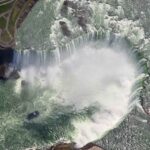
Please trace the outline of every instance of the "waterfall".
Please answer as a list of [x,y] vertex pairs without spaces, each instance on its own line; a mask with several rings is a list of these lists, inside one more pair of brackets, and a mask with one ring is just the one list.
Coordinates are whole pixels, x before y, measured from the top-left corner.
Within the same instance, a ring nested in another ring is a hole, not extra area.
[[[96,31],[87,33],[70,41],[64,45],[51,50],[40,50],[42,51],[30,50],[18,51],[16,57],[16,63],[18,67],[21,63],[21,77],[27,81],[32,85],[38,86],[46,89],[45,93],[51,90],[56,91],[52,94],[56,104],[61,104],[64,106],[75,106],[74,111],[79,112],[85,110],[90,111],[93,107],[95,112],[91,112],[92,115],[88,117],[82,117],[85,119],[72,119],[71,122],[75,129],[75,135],[71,135],[71,138],[78,143],[76,144],[82,145],[98,138],[102,138],[108,131],[116,127],[122,120],[126,114],[130,112],[139,99],[139,93],[136,91],[142,87],[140,83],[135,89],[131,89],[138,72],[135,68],[137,61],[134,61],[134,50],[128,46],[127,41],[120,35],[109,32],[100,32]],[[38,106],[37,109],[41,110],[44,119],[52,108],[47,104],[52,102],[49,98],[45,102],[45,96],[43,95],[42,107],[47,111],[45,113],[39,105],[42,100],[35,100],[34,107]],[[98,125],[104,130],[99,131]],[[125,95],[119,94],[125,92]],[[110,63],[112,58],[114,61]],[[135,84],[139,82],[139,78]],[[70,140],[68,137],[64,139]],[[108,121],[104,118],[108,118]],[[122,102],[119,100],[122,99]]]
[[[45,1],[39,1],[22,26],[19,30],[17,36],[17,50],[14,56],[13,65],[20,73],[21,79],[15,82],[10,80],[4,87],[4,94],[0,94],[2,103],[1,114],[2,122],[0,130],[0,149],[22,149],[36,145],[40,147],[44,145],[55,143],[64,139],[68,141],[75,142],[80,146],[89,142],[103,138],[106,134],[106,149],[111,140],[118,136],[117,131],[122,134],[123,132],[119,125],[135,106],[142,104],[143,113],[146,113],[143,108],[148,109],[149,93],[149,77],[150,69],[149,47],[150,39],[145,39],[145,31],[140,20],[135,19],[133,20],[126,18],[128,11],[128,7],[124,10],[124,3],[128,2],[116,1],[115,6],[109,1],[73,1],[78,9],[74,10],[70,8],[61,14],[63,2],[63,0],[49,0]],[[38,110],[40,116],[30,121],[25,120],[26,115],[35,111]],[[139,149],[128,147],[128,144],[118,147],[113,143],[109,149]],[[63,34],[60,22],[64,22],[69,33],[68,36]],[[115,133],[110,140],[108,132],[115,128],[119,128]],[[125,124],[129,130],[130,125],[134,127],[135,124],[127,121]],[[130,142],[127,134],[120,143],[124,140]],[[86,18],[85,22],[79,22],[81,17]],[[142,142],[149,141],[142,139]],[[27,49],[25,47],[32,47]]]
[[[19,70],[27,68],[31,66],[34,67],[37,72],[38,72],[38,68],[40,71],[40,67],[43,70],[42,68],[44,68],[48,71],[49,66],[53,67],[54,66],[61,65],[61,63],[65,60],[72,56],[72,55],[78,51],[85,45],[89,43],[96,42],[97,42],[100,47],[120,48],[120,44],[124,48],[126,52],[131,59],[135,60],[135,64],[138,69],[137,69],[139,74],[140,74],[144,71],[143,69],[143,65],[147,64],[147,59],[143,58],[144,57],[139,58],[139,54],[141,56],[139,53],[139,49],[132,47],[131,48],[128,44],[128,40],[127,40],[122,36],[120,34],[116,34],[109,31],[105,32],[105,33],[100,31],[96,31],[94,32],[90,32],[76,38],[64,45],[56,48],[52,50],[36,50],[30,49],[32,50],[27,49],[22,51],[19,51],[15,52],[14,59],[14,66]],[[139,93],[135,90],[141,89],[143,85],[142,84],[138,84],[139,82],[144,80],[145,79],[136,80],[135,85],[139,85],[138,86],[132,86],[135,88],[132,88],[133,95],[131,99],[133,102],[135,97],[137,98],[135,99],[139,98]],[[144,53],[143,55],[148,51],[144,51],[140,53]],[[136,92],[138,96],[135,95]]]
[[[84,44],[85,44],[91,41],[95,41],[102,40],[100,41],[102,45],[110,45],[113,43],[118,43],[118,46],[120,42],[121,44],[121,36],[108,32],[105,34],[105,38],[101,36],[103,36],[101,32],[96,31],[94,32],[90,32],[81,36],[78,37],[72,40],[66,44],[55,49],[51,50],[36,50],[28,49],[15,52],[14,60],[14,64],[17,66],[21,66],[18,64],[21,64],[22,68],[32,65],[39,66],[43,66],[47,64],[47,63],[50,64],[59,63],[65,59],[65,58],[69,57],[80,47]],[[103,40],[100,39],[104,38],[103,39]],[[104,42],[101,42],[102,41]]]

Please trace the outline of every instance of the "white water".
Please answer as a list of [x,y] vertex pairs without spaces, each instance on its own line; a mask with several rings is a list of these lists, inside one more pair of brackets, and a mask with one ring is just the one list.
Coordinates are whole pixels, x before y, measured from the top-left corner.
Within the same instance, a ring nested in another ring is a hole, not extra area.
[[[74,56],[58,66],[46,68],[35,68],[30,65],[30,69],[22,70],[22,77],[31,82],[39,83],[43,86],[49,86],[57,90],[56,100],[60,103],[69,104],[75,104],[77,110],[96,102],[104,109],[98,112],[90,119],[84,122],[74,120],[73,123],[78,131],[73,138],[79,145],[83,145],[85,143],[96,139],[103,136],[109,129],[114,128],[117,124],[128,111],[129,95],[134,78],[135,67],[122,52],[117,55],[113,53],[116,57],[111,56],[113,61],[106,65],[107,60],[111,60],[104,55],[104,64],[102,61],[98,63],[96,61],[101,56],[96,54],[96,58],[90,51],[88,57],[86,51],[79,54],[77,52]],[[31,45],[39,50],[55,46],[60,46],[67,43],[75,37],[82,35],[84,33],[77,24],[70,12],[69,17],[65,18],[59,14],[60,8],[62,5],[63,0],[57,1],[48,0],[46,1],[40,1],[37,9],[33,10],[29,15],[20,31],[20,46],[22,50],[24,45],[27,47]],[[126,2],[129,4],[129,2],[120,0],[118,1],[119,5],[116,7],[105,3],[107,1],[101,2],[92,1],[90,5],[94,13],[91,19],[92,21],[87,25],[87,29],[89,32],[97,30],[105,33],[108,31],[118,33],[125,37],[134,45],[139,47],[138,51],[146,52],[145,57],[149,58],[149,40],[145,39],[145,33],[142,24],[145,23],[144,19],[135,20],[135,21],[124,18],[132,11],[125,12],[124,10]],[[63,36],[60,29],[58,22],[62,20],[66,22],[73,36],[69,38]],[[138,89],[132,93],[132,97],[139,97],[140,92],[142,89],[143,84],[139,85]],[[126,5],[127,10],[132,10],[134,5]],[[95,69],[89,66],[90,64],[95,64]],[[140,78],[140,82],[144,82],[144,78]],[[110,10],[114,12],[109,15],[108,11]],[[17,85],[16,91],[18,92],[20,88]],[[39,9],[43,11],[39,16]],[[78,62],[76,66],[74,66],[73,62]],[[57,55],[57,61],[60,59],[59,55]],[[124,71],[119,73],[120,68]],[[98,67],[103,65],[109,67]],[[140,43],[144,38],[144,43]],[[44,72],[46,72],[46,76],[43,76]],[[108,51],[108,56],[110,56],[109,49]],[[123,73],[124,79],[120,74]],[[86,55],[86,58],[80,54]],[[146,63],[149,64],[148,58]],[[44,102],[46,106],[48,102]],[[94,60],[90,58],[93,56]],[[88,63],[88,67],[83,67],[87,65]],[[45,3],[43,8],[43,2]],[[102,80],[103,77],[106,80]],[[106,108],[109,111],[105,111]],[[81,61],[83,58],[84,62]],[[123,68],[126,66],[125,70]],[[41,76],[40,69],[42,73]],[[132,14],[136,13],[136,11]],[[36,32],[41,31],[43,32]]]
[[[84,121],[79,120],[75,120],[71,123],[76,127],[76,133],[73,137],[73,141],[75,141],[80,146],[97,139],[101,137],[108,131],[116,126],[123,118],[129,111],[130,96],[131,88],[134,82],[136,73],[136,68],[123,49],[119,50],[106,47],[101,48],[93,44],[88,44],[79,49],[69,58],[65,60],[57,65],[53,67],[47,67],[46,70],[32,67],[22,71],[22,77],[29,81],[33,83],[38,81],[43,86],[49,87],[57,91],[56,98],[56,102],[63,105],[74,105],[76,112],[83,109],[94,105],[99,108],[92,117]],[[41,75],[40,71],[45,73]]]

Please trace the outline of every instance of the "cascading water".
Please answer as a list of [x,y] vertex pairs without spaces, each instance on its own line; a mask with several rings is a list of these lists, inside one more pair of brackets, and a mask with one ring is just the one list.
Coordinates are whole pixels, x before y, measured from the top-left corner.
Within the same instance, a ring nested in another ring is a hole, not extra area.
[[[69,141],[75,141],[80,146],[102,137],[110,130],[117,126],[130,110],[133,104],[131,98],[131,89],[137,74],[137,69],[134,61],[131,60],[132,55],[125,43],[125,41],[115,35],[106,37],[106,40],[101,40],[97,38],[98,32],[72,41],[65,47],[48,52],[40,51],[24,51],[17,55],[19,64],[22,64],[20,73],[22,80],[24,80],[28,83],[30,87],[21,87],[19,80],[15,89],[16,93],[21,94],[25,90],[39,89],[34,94],[32,99],[27,102],[30,104],[22,103],[21,107],[27,107],[23,112],[27,114],[36,110],[39,110],[40,116],[32,121],[28,122],[21,121],[25,123],[22,128],[30,132],[30,138],[35,138],[33,134],[37,135],[37,139],[38,143],[43,143],[38,141],[38,135],[41,141],[46,142],[47,140],[50,142],[56,142],[62,138]],[[133,99],[134,104],[137,99]],[[23,108],[19,108],[22,113]],[[29,95],[31,93],[26,91]],[[17,62],[15,66],[18,66]],[[129,58],[128,52],[130,56]]]
[[57,88],[60,90],[60,95],[63,99],[63,104],[72,104],[78,110],[87,108],[91,106],[95,106],[95,112],[88,119],[83,122],[79,119],[78,121],[74,120],[73,123],[77,131],[73,139],[81,146],[89,142],[97,139],[101,137],[109,130],[115,127],[117,123],[121,121],[124,116],[129,110],[128,110],[130,98],[131,87],[134,81],[135,77],[135,66],[128,60],[126,55],[121,52],[117,51],[117,52],[111,48],[103,47],[105,48],[96,47],[92,46],[93,43],[91,43],[82,48],[69,59],[64,62],[61,67],[62,67],[61,72],[63,72],[62,77],[58,77],[61,79],[62,85]]
[[[121,1],[116,2],[109,0],[105,2],[98,1],[90,2],[76,0],[70,3],[66,12],[63,11],[63,0],[56,1],[54,0],[40,1],[27,19],[18,33],[17,50],[13,65],[20,70],[21,79],[17,81],[9,81],[0,88],[1,119],[0,132],[0,149],[18,150],[33,146],[40,147],[44,145],[55,143],[62,140],[74,141],[80,146],[89,142],[100,139],[97,143],[108,150],[125,149],[137,150],[138,149],[146,150],[150,147],[148,142],[149,134],[145,134],[145,130],[150,129],[147,125],[147,119],[144,115],[144,110],[139,104],[140,98],[144,99],[143,104],[147,109],[149,90],[148,86],[149,80],[149,39],[145,39],[145,31],[142,27],[141,20],[129,20],[124,16],[128,16],[125,11],[125,2]],[[60,22],[66,23],[70,37],[64,36],[60,26]],[[35,111],[39,111],[39,116],[29,121],[26,119],[27,115]],[[131,136],[135,138],[135,136],[138,132],[142,137],[143,143],[139,144],[142,140],[136,136],[136,140],[129,140]],[[86,19],[82,23],[79,17],[83,17],[81,11]],[[139,74],[142,74],[137,78],[135,77]]]

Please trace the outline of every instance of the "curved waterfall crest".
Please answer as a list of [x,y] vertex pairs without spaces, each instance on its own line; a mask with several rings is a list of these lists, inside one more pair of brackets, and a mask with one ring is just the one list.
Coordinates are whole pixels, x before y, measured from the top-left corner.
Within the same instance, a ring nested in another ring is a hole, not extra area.
[[[39,51],[32,49],[33,50],[27,49],[22,51],[18,51],[15,58],[15,62],[16,66],[21,67],[20,69],[31,65],[38,67],[41,66],[41,67],[45,67],[48,65],[55,65],[60,63],[65,59],[69,57],[82,46],[85,45],[90,42],[99,42],[101,46],[116,47],[121,45],[124,46],[126,51],[131,58],[135,60],[137,68],[138,68],[140,74],[136,81],[135,85],[139,85],[137,86],[132,86],[137,88],[133,88],[133,100],[136,96],[140,102],[139,97],[141,92],[139,92],[140,88],[142,91],[144,85],[141,83],[145,83],[144,81],[148,78],[149,74],[148,72],[144,72],[146,67],[147,68],[148,68],[147,64],[148,58],[146,58],[147,54],[146,55],[147,51],[143,50],[139,47],[132,45],[131,41],[120,34],[112,33],[114,32],[106,31],[104,32],[103,30],[99,31],[95,31],[86,33],[68,42],[68,43],[58,47],[52,50],[43,50]],[[143,49],[144,47],[144,43],[142,47]],[[138,97],[137,97],[135,93],[137,93]]]

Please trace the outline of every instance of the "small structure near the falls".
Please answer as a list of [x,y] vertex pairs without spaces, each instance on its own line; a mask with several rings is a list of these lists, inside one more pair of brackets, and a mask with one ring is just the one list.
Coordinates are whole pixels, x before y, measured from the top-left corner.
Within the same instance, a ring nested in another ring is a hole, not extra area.
[[33,119],[38,117],[40,115],[39,111],[35,111],[30,113],[27,115],[27,120],[29,120],[29,121]]

